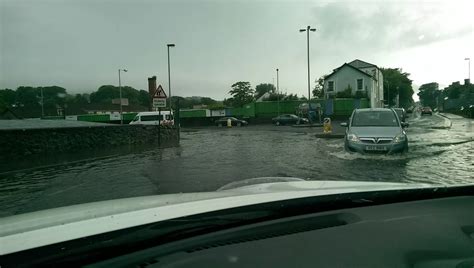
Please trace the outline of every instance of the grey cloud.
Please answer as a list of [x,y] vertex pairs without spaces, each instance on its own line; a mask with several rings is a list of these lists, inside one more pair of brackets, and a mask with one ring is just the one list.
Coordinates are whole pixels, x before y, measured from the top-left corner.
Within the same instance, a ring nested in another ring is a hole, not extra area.
[[411,47],[422,46],[458,37],[461,35],[474,33],[472,24],[461,26],[455,29],[444,30],[440,27],[443,22],[442,19],[438,19],[429,12],[435,12],[428,2],[425,7],[426,11],[416,16],[412,13],[413,9],[410,5],[406,3],[402,5],[392,2],[360,2],[356,3],[352,2],[334,2],[323,5],[314,8],[314,13],[315,19],[320,26],[321,40],[330,46],[337,49],[350,47],[369,46],[371,50],[376,49],[384,49],[389,50],[411,48]]

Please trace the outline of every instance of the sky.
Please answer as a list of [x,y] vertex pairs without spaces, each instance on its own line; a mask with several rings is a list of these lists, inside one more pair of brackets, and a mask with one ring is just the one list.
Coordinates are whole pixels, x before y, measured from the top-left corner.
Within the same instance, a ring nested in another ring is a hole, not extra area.
[[106,84],[118,85],[118,68],[129,69],[122,76],[122,84],[147,90],[147,78],[156,75],[159,83],[168,92],[167,43],[177,44],[170,52],[172,95],[189,96],[207,96],[217,99],[228,98],[231,85],[238,81],[249,81],[253,87],[261,83],[276,83],[276,68],[279,68],[279,85],[282,92],[307,96],[307,51],[306,34],[298,31],[309,25],[317,30],[310,33],[310,46],[311,88],[316,79],[345,63],[358,59],[386,68],[400,68],[409,74],[415,88],[424,83],[437,82],[443,87],[455,81],[463,81],[468,75],[468,58],[474,59],[474,1],[253,1],[196,1],[188,0],[166,1],[136,0],[0,0],[0,88],[16,88],[20,86],[43,86],[56,85],[66,88],[69,93],[89,93]]

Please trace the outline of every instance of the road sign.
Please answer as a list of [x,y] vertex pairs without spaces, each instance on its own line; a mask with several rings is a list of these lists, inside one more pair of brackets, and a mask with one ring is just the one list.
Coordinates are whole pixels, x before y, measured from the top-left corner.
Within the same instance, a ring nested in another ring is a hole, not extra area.
[[153,98],[153,107],[156,108],[165,108],[166,106],[166,98]]
[[161,85],[159,85],[155,92],[153,96],[154,100],[156,98],[161,99],[165,99],[167,98],[166,94]]

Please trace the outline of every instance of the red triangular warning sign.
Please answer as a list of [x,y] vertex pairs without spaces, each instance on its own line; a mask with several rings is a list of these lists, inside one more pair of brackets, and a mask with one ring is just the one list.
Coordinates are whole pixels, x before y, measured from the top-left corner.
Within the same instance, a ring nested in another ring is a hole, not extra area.
[[167,98],[167,96],[161,85],[159,85],[155,92],[153,96],[153,98]]

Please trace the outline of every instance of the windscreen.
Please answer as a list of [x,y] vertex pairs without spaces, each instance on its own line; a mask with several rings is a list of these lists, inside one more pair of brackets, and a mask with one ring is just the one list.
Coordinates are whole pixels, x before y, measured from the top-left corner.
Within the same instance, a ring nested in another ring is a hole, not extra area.
[[365,111],[361,112],[356,112],[353,117],[352,122],[352,127],[368,127],[373,126],[384,127],[384,126],[395,127],[399,125],[397,119],[392,111]]
[[[177,0],[0,0],[0,218],[54,208],[127,198],[151,197],[163,206],[189,199],[186,194],[208,192],[203,198],[214,195],[217,190],[236,184],[250,186],[257,182],[298,180],[308,189],[335,180],[346,186],[353,182],[376,183],[426,183],[447,186],[474,183],[474,88],[472,77],[474,50],[474,1],[324,0]],[[398,119],[392,108],[406,110]],[[276,191],[274,187],[264,186],[257,191]],[[277,190],[295,189],[283,183]],[[70,216],[82,215],[72,207]],[[264,195],[250,199],[260,202]]]

